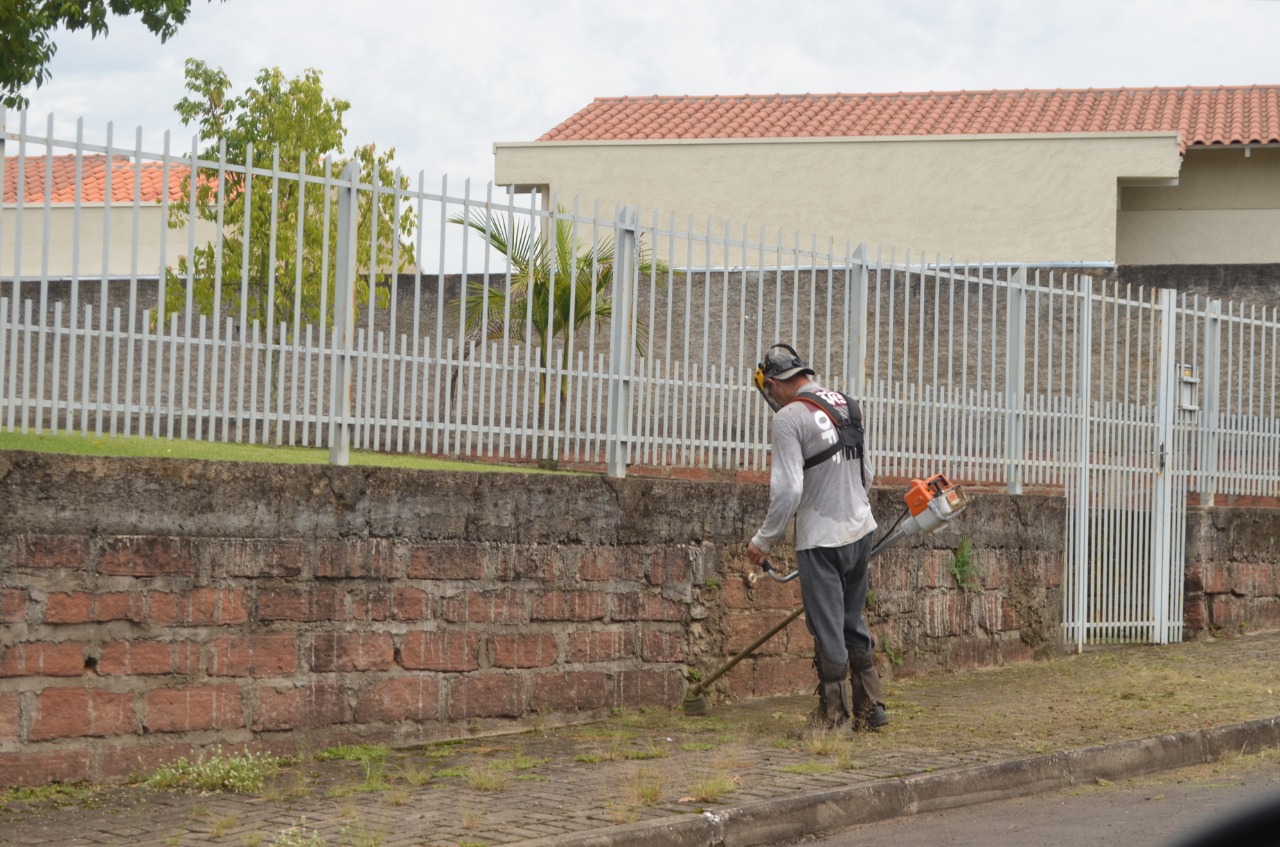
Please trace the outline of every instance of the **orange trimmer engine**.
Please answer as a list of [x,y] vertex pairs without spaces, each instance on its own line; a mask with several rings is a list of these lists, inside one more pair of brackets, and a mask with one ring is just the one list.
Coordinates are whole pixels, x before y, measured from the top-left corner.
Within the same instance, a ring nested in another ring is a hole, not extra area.
[[959,485],[952,483],[944,474],[938,473],[924,480],[913,480],[905,496],[906,509],[890,531],[875,545],[870,555],[875,555],[905,537],[933,533],[950,521],[966,507],[968,499]]

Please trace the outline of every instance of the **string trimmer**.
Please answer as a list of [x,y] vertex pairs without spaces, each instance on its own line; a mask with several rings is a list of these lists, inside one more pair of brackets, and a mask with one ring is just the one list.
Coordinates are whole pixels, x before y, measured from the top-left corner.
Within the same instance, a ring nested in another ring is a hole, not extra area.
[[[904,496],[906,507],[890,529],[873,547],[867,558],[873,558],[889,547],[908,537],[933,533],[950,521],[966,507],[968,500],[960,486],[952,483],[941,473],[924,480],[914,480]],[[712,683],[742,660],[747,657],[800,616],[804,610],[801,606],[713,672],[690,686],[683,700],[682,708],[688,715],[705,715],[711,710],[707,695]],[[765,560],[762,565],[764,572],[777,582],[788,582],[798,576],[798,570],[781,576],[769,561]]]

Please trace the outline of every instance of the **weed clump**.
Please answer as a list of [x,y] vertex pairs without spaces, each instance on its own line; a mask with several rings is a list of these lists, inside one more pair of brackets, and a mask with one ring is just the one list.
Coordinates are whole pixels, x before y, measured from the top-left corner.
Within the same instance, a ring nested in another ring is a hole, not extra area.
[[193,762],[185,757],[158,767],[144,782],[147,787],[160,790],[206,793],[220,792],[246,794],[260,792],[268,778],[280,771],[281,760],[270,755],[248,753],[224,754],[219,746],[210,754],[201,753]]

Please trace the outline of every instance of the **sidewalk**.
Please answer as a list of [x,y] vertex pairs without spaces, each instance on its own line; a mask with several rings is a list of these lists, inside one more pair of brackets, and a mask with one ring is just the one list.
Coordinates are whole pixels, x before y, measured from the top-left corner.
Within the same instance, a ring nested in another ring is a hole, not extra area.
[[638,845],[766,845],[872,820],[1131,776],[1280,745],[1280,631],[1162,647],[1118,647],[1032,664],[895,682],[887,686],[892,725],[881,733],[847,737],[795,734],[814,698],[793,696],[714,707],[706,719],[663,710],[617,715],[602,722],[404,750],[338,749],[288,767],[257,795],[188,795],[122,786],[51,801],[10,799],[0,807],[0,843],[30,845],[211,845],[218,847],[509,845],[570,847]]

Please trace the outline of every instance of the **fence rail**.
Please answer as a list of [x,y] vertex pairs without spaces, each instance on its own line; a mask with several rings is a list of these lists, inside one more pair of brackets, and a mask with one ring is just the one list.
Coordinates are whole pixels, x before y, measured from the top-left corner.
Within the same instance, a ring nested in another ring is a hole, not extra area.
[[[26,115],[6,135],[0,218],[0,421],[8,431],[77,432],[332,447],[336,433],[349,432],[352,448],[504,460],[549,459],[587,465],[649,466],[751,470],[767,466],[768,413],[749,384],[755,361],[769,343],[788,340],[803,350],[827,384],[861,397],[879,474],[906,478],[941,466],[964,480],[1010,487],[1067,488],[1079,463],[1080,427],[1103,427],[1092,460],[1121,468],[1151,459],[1139,453],[1157,391],[1160,305],[1156,290],[1096,283],[1078,269],[966,264],[937,257],[739,231],[699,234],[694,221],[643,215],[485,190],[428,190],[426,177],[363,180],[334,162],[284,164],[271,155],[235,162],[199,151],[153,153],[86,141],[80,124],[72,140],[27,131]],[[1280,452],[1277,382],[1280,316],[1275,308],[1181,298],[1176,305],[1179,392],[1187,394],[1176,419],[1187,449],[1177,465],[1193,492],[1276,497]],[[84,180],[89,171],[103,174],[105,193]],[[1080,327],[1089,312],[1089,348],[1081,348]]]

